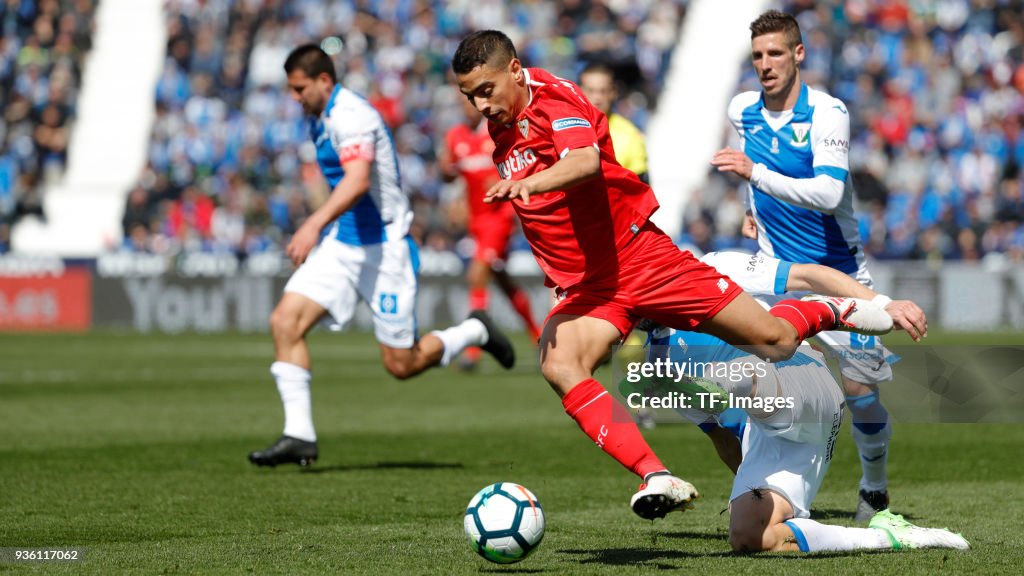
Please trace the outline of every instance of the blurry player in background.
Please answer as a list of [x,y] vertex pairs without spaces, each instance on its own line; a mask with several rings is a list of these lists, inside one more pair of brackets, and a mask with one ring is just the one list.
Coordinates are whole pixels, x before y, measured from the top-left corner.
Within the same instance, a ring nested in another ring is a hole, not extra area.
[[[745,235],[757,237],[761,253],[794,262],[823,264],[848,274],[870,288],[872,283],[853,210],[853,190],[849,175],[850,122],[846,104],[801,82],[799,67],[805,56],[799,26],[794,17],[774,10],[763,13],[750,25],[752,62],[763,89],[759,92],[745,92],[734,97],[728,108],[729,118],[742,140],[742,150],[724,149],[715,154],[712,164],[720,171],[730,171],[749,181],[748,207],[757,230],[746,229]],[[823,332],[817,337],[838,360],[862,467],[856,520],[866,521],[877,511],[889,507],[886,468],[891,428],[886,410],[880,401],[878,383],[892,379],[889,354],[878,338],[841,332]]]
[[[467,271],[467,281],[469,285],[470,310],[487,310],[489,301],[489,283],[492,277],[507,297],[535,343],[539,339],[540,330],[533,318],[528,293],[517,286],[505,270],[510,239],[515,229],[515,211],[509,203],[484,203],[484,194],[499,177],[491,158],[494,146],[487,132],[486,122],[481,114],[465,98],[460,98],[466,121],[453,126],[446,134],[439,159],[442,173],[448,182],[460,176],[464,182],[469,219],[468,230],[475,242],[475,251]],[[474,364],[479,355],[479,348],[468,348],[463,356]]]
[[391,136],[380,116],[366,100],[338,84],[332,59],[315,44],[296,47],[284,64],[291,96],[310,117],[310,134],[317,150],[317,161],[332,190],[328,200],[299,227],[285,251],[297,267],[270,319],[277,357],[271,368],[286,413],[283,435],[267,449],[250,453],[249,460],[259,466],[295,463],[306,466],[319,457],[311,409],[309,352],[304,336],[314,324],[328,313],[342,326],[351,319],[360,300],[367,302],[373,313],[375,331],[385,369],[396,378],[406,379],[436,365],[446,365],[467,346],[482,346],[507,368],[514,364],[514,351],[506,338],[493,325],[484,312],[475,312],[461,324],[417,338],[415,320],[418,250],[408,233],[412,215],[407,196],[403,193]]
[[643,133],[628,119],[612,110],[619,96],[612,68],[605,63],[593,62],[585,66],[579,76],[579,85],[585,96],[608,118],[608,127],[616,159],[625,168],[633,172],[645,183],[649,182],[646,150]]
[[605,117],[582,94],[577,85],[537,68],[524,68],[509,37],[497,30],[474,32],[461,41],[451,63],[460,90],[489,121],[488,128],[495,147],[493,158],[502,178],[486,192],[485,202],[512,202],[548,286],[555,287],[560,299],[547,318],[540,344],[541,373],[561,398],[566,412],[599,447],[644,481],[630,502],[634,512],[644,518],[656,518],[686,507],[698,494],[691,484],[672,475],[649,447],[630,416],[592,376],[595,368],[642,317],[668,326],[710,332],[761,357],[780,360],[792,355],[802,340],[821,330],[841,327],[883,331],[881,316],[891,328],[891,318],[870,302],[821,298],[805,301],[788,301],[768,312],[725,277],[681,250],[648,219],[659,206],[650,187],[616,162]]
[[[664,358],[680,366],[694,366],[681,381],[661,379],[660,383],[623,381],[620,389],[636,403],[639,397],[658,397],[674,391],[690,399],[690,406],[676,410],[711,436],[721,457],[735,474],[730,500],[729,543],[736,552],[781,551],[813,552],[936,547],[966,549],[970,546],[960,535],[944,530],[917,527],[885,509],[874,514],[867,529],[827,525],[810,519],[810,508],[829,467],[843,412],[843,396],[822,355],[805,344],[792,358],[771,365],[712,336],[694,332],[660,329],[652,331],[648,363]],[[813,264],[794,264],[761,255],[752,256],[737,252],[714,252],[701,259],[737,282],[743,289],[756,296],[806,290],[833,295],[873,299],[880,296],[837,270]],[[925,314],[911,301],[891,301],[887,308],[896,323],[917,339],[927,332]],[[742,428],[742,444],[719,423],[729,399],[749,400],[752,406],[741,412],[749,424]]]

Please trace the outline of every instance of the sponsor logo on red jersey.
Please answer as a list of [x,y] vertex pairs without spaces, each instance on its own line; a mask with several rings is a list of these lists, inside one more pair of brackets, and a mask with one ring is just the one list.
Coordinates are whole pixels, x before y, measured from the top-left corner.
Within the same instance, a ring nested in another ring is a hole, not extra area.
[[516,174],[527,169],[537,161],[537,157],[532,149],[528,148],[525,151],[513,150],[513,153],[503,161],[496,165],[499,174],[502,179],[510,179]]
[[552,127],[553,131],[560,131],[572,128],[577,128],[581,127],[592,128],[590,122],[582,118],[575,117],[563,118],[552,121]]

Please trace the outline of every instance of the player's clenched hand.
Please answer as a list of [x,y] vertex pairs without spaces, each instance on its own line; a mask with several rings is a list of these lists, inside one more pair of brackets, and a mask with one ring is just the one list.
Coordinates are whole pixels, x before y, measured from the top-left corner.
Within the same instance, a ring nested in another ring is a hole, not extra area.
[[517,198],[521,198],[524,205],[528,205],[530,195],[532,192],[531,188],[525,181],[505,180],[500,180],[489,188],[485,194],[484,199],[485,204],[503,200],[513,200]]
[[295,233],[286,248],[286,254],[296,266],[300,265],[305,262],[309,254],[319,241],[319,228],[307,221]]
[[719,172],[732,172],[747,180],[751,178],[754,164],[750,158],[743,152],[729,148],[723,148],[717,152],[710,163],[717,168]]
[[927,336],[927,319],[925,314],[914,302],[907,300],[894,300],[885,307],[885,311],[893,318],[894,325],[901,329],[905,330],[915,341],[920,341],[922,338]]

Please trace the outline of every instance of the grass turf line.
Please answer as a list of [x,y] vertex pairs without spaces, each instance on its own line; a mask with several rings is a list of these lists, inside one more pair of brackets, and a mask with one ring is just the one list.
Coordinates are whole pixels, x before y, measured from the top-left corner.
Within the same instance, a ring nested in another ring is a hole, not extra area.
[[[474,574],[509,570],[477,558],[461,531],[463,507],[480,486],[505,479],[529,486],[544,504],[549,529],[537,554],[510,569],[555,574],[614,574],[672,568],[754,574],[780,568],[789,573],[1017,573],[1024,560],[1024,542],[1019,530],[1024,492],[1019,448],[1024,442],[1024,425],[900,425],[895,429],[890,466],[894,510],[921,524],[961,530],[974,546],[971,552],[923,551],[894,554],[732,556],[726,540],[727,517],[719,514],[729,494],[731,477],[695,427],[665,425],[644,433],[664,461],[703,492],[696,510],[651,523],[637,519],[627,507],[637,481],[579,434],[539,375],[526,340],[517,340],[522,366],[507,374],[488,361],[474,375],[439,369],[407,382],[393,381],[381,369],[375,343],[368,334],[313,334],[314,407],[322,458],[311,471],[254,469],[244,460],[247,451],[264,446],[279,434],[282,413],[268,369],[273,349],[266,335],[147,335],[101,333],[85,335],[0,336],[0,547],[85,547],[85,561],[75,563],[0,564],[0,573],[403,573]],[[815,507],[815,518],[851,525],[859,467],[853,444],[845,432]],[[928,344],[980,342],[978,338],[931,335]],[[986,343],[1006,343],[1007,335],[993,335]]]

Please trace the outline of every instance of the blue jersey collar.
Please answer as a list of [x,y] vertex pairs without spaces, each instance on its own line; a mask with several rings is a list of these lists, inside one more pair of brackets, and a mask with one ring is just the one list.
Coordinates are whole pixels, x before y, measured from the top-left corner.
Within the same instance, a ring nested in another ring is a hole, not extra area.
[[[809,97],[809,93],[808,86],[802,82],[797,102],[795,104],[793,111],[795,116],[806,114],[811,110],[808,103]],[[764,97],[764,92],[761,90],[760,101],[760,106],[763,110],[765,108]]]

